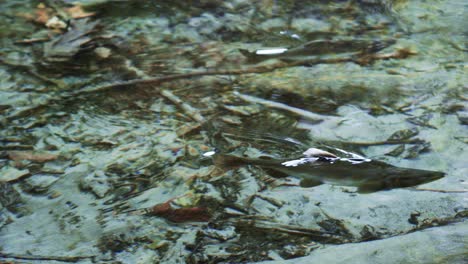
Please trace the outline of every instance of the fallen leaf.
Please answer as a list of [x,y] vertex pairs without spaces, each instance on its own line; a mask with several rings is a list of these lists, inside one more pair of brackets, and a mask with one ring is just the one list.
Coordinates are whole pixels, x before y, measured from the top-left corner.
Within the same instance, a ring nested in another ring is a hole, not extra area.
[[29,21],[30,21],[43,25],[45,25],[53,15],[53,13],[54,13],[52,9],[47,7],[42,3],[40,3],[33,12],[26,13],[24,12],[20,12],[16,14],[19,17],[21,17]]
[[52,10],[44,5],[40,3],[34,13],[34,22],[44,25],[51,19],[52,15]]
[[54,29],[65,29],[67,26],[67,24],[56,16],[53,17],[46,22],[48,23],[45,24],[47,28]]
[[94,16],[97,13],[93,12],[85,12],[80,4],[77,4],[74,6],[66,9],[66,11],[72,18],[76,19],[88,17]]
[[7,153],[10,159],[16,162],[22,161],[23,160],[27,160],[41,163],[54,160],[58,158],[58,155],[44,152],[26,151],[8,151]]
[[206,222],[211,219],[211,215],[207,208],[201,207],[176,208],[171,207],[171,203],[172,199],[164,203],[158,204],[154,206],[147,212],[151,215],[162,217],[170,221],[178,223],[183,222]]

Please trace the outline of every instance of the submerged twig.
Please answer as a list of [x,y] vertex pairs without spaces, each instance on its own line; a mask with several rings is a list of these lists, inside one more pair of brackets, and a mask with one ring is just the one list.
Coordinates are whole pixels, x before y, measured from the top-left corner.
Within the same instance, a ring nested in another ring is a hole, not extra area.
[[244,94],[242,94],[238,92],[234,92],[235,95],[244,100],[251,103],[258,103],[264,105],[268,107],[280,109],[293,113],[316,122],[321,121],[325,118],[328,120],[331,119],[338,119],[338,118],[330,116],[319,115],[309,111],[294,107],[289,106],[285,104],[264,99]]
[[189,116],[194,120],[198,122],[203,123],[205,122],[205,118],[200,114],[199,110],[193,107],[172,93],[171,91],[167,90],[163,90],[159,93],[180,108]]
[[311,237],[315,240],[323,243],[338,244],[349,242],[349,239],[326,231],[319,230],[298,226],[281,224],[269,221],[261,220],[247,220],[239,219],[233,222],[242,228],[246,228],[251,227],[259,229],[269,230],[273,232],[278,232],[290,234],[295,235],[307,236]]
[[72,93],[69,95],[72,97],[79,95],[98,92],[102,92],[127,86],[146,84],[159,84],[171,81],[196,77],[219,75],[233,75],[254,74],[270,72],[278,69],[306,65],[310,65],[322,63],[338,63],[355,61],[355,59],[351,57],[346,57],[342,58],[320,59],[308,59],[291,62],[280,62],[268,65],[257,66],[245,68],[224,70],[199,71],[186,73],[169,75],[160,77],[137,79],[107,84],[101,86],[85,88]]
[[98,92],[102,92],[127,86],[139,85],[144,84],[160,84],[166,82],[177,80],[190,78],[195,77],[209,76],[216,75],[237,75],[255,73],[263,73],[271,71],[280,68],[290,65],[286,63],[279,63],[274,65],[268,66],[247,68],[245,69],[223,70],[215,71],[203,71],[169,75],[160,77],[147,78],[141,79],[137,79],[126,81],[118,82],[107,84],[101,86],[85,88],[77,91],[70,94],[70,96],[75,96],[85,94]]
[[425,141],[421,140],[422,139],[407,139],[405,140],[390,140],[371,142],[351,142],[347,143],[349,144],[360,147],[376,146],[381,145],[392,145],[411,144],[419,144]]
[[468,190],[440,190],[436,189],[420,188],[408,188],[408,189],[416,191],[428,191],[432,192],[447,193],[468,193]]
[[18,40],[13,43],[17,44],[31,44],[41,42],[45,42],[50,40],[50,38],[49,37],[46,37],[42,38],[36,38],[26,39]]
[[[66,93],[60,95],[49,99],[37,105],[31,106],[26,108],[25,111],[30,112],[36,109],[60,102],[63,104],[75,99],[79,96],[112,90],[134,85],[149,84],[153,85],[183,79],[197,77],[219,75],[233,75],[254,74],[270,72],[278,69],[306,65],[312,65],[322,63],[329,63],[358,62],[358,59],[349,56],[349,57],[325,59],[308,59],[291,62],[280,62],[264,66],[257,66],[246,68],[226,70],[202,71],[192,72],[180,74],[176,74],[159,77],[137,79],[126,81],[122,81],[93,87],[89,87]],[[367,58],[370,60],[396,58],[401,58],[401,52],[396,52],[391,54],[376,56],[378,57]],[[0,124],[5,121],[2,120],[10,121],[22,114],[17,112],[1,119],[0,120]],[[43,80],[51,82],[60,87],[61,85],[51,80]],[[4,62],[2,59],[0,62]],[[32,74],[38,74],[33,72]]]
[[20,259],[25,260],[49,261],[53,261],[72,262],[77,262],[84,259],[91,259],[96,257],[95,255],[85,256],[47,256],[31,255],[11,254],[0,252],[0,258]]

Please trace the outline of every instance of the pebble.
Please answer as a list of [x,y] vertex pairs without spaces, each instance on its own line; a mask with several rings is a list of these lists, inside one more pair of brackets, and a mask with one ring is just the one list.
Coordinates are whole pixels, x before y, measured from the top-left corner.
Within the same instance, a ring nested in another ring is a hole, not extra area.
[[29,175],[30,171],[28,169],[20,170],[10,166],[4,166],[0,171],[0,182],[8,182],[17,180],[21,178],[22,177]]

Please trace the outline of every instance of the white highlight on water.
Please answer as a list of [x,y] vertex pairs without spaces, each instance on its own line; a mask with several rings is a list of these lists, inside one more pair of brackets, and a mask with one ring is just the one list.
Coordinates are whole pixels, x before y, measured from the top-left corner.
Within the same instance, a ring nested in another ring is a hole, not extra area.
[[276,48],[272,49],[257,50],[255,53],[255,54],[260,55],[270,55],[281,54],[288,50],[287,48]]
[[204,157],[208,157],[212,156],[217,152],[213,151],[210,151],[206,152],[202,154]]

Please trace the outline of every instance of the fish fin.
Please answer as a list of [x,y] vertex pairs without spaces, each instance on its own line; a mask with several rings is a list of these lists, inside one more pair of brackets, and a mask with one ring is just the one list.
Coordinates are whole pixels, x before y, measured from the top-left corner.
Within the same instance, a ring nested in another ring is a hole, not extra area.
[[317,180],[311,179],[302,179],[300,182],[300,186],[305,188],[309,187],[313,187],[323,184],[323,182]]
[[382,183],[373,183],[371,184],[367,184],[359,186],[357,192],[363,194],[376,192],[385,189],[385,185]]

